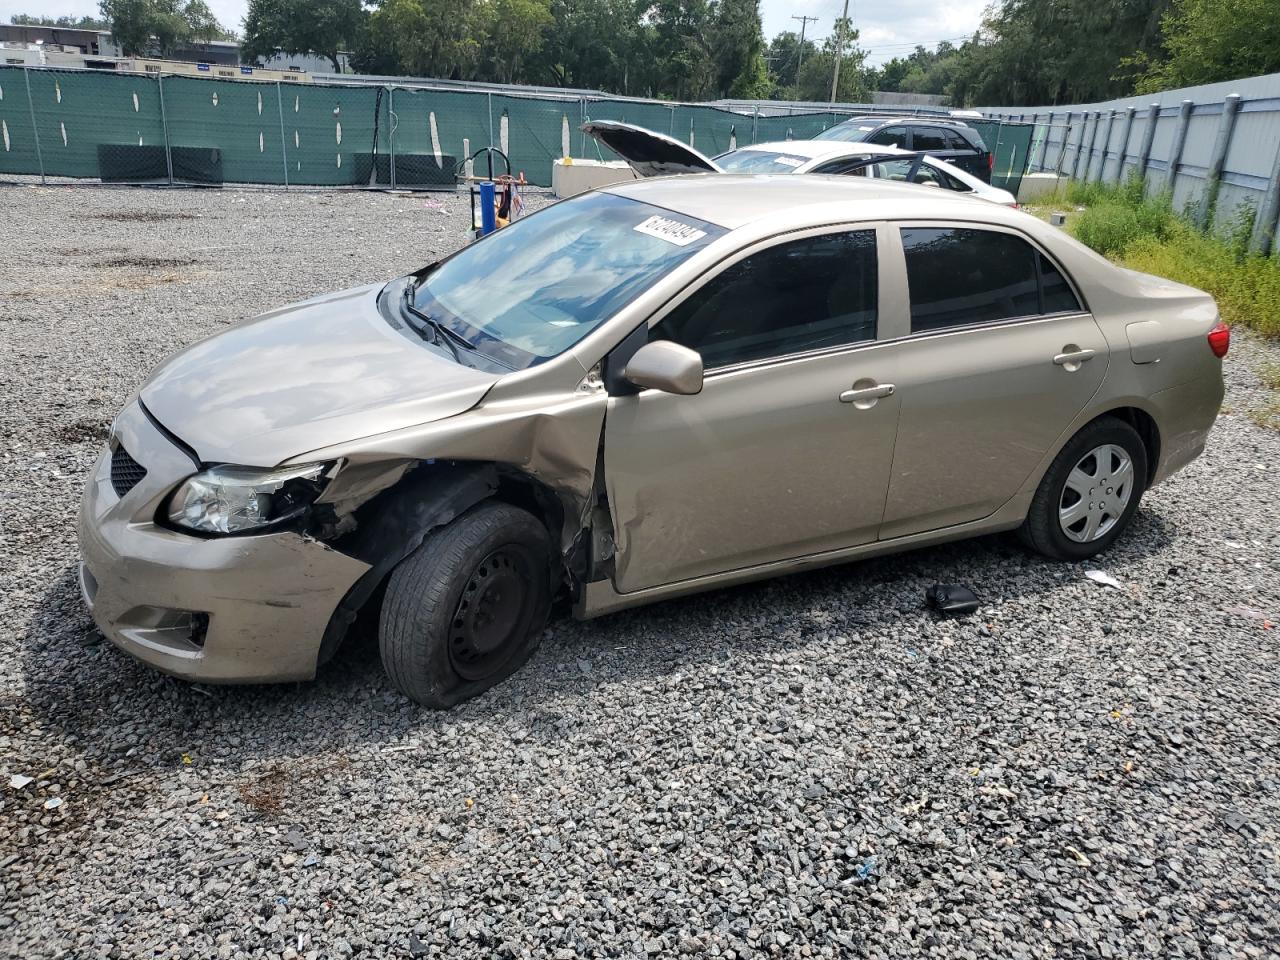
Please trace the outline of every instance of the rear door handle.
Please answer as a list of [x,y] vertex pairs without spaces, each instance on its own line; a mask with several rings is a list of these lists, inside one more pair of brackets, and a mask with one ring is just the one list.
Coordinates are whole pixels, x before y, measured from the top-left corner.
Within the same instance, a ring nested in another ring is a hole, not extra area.
[[883,384],[875,386],[844,391],[838,396],[841,403],[857,403],[861,401],[875,400],[893,395],[896,386],[892,384]]
[[1086,348],[1057,354],[1053,358],[1054,364],[1061,366],[1072,364],[1079,364],[1087,361],[1096,355],[1096,350]]

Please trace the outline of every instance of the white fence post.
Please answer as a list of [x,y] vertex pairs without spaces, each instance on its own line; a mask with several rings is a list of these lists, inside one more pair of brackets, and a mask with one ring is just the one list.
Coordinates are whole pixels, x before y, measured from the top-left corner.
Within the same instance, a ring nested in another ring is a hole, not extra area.
[[[1101,182],[1105,182],[1107,154],[1114,125],[1116,110],[1109,110],[1108,115],[1105,134],[1102,140],[1097,174],[1095,179]],[[1095,139],[1097,131],[1095,126]]]
[[1277,221],[1280,216],[1280,151],[1277,151],[1269,179],[1256,215],[1250,242],[1250,250],[1265,256],[1271,253],[1275,235],[1278,227]]
[[1144,192],[1147,172],[1156,129],[1160,119],[1161,107],[1159,103],[1152,103],[1148,110],[1147,126],[1144,131],[1143,141],[1141,146],[1136,168],[1138,176],[1144,183]]
[[1130,136],[1137,107],[1129,106],[1126,110],[1125,120],[1119,149],[1116,176],[1116,183],[1124,182],[1124,170]]
[[1206,173],[1206,179],[1197,214],[1197,222],[1201,229],[1208,229],[1212,224],[1226,158],[1242,98],[1237,94],[1231,94],[1224,99],[1222,116],[1208,167]]
[[1194,105],[1190,99],[1181,101],[1178,118],[1171,147],[1168,163],[1166,186],[1172,196],[1176,188],[1176,178],[1184,148],[1192,110]]
[[1064,127],[1060,144],[1055,173],[1060,177],[1062,173],[1071,132],[1072,120],[1072,112],[1068,111],[1066,115],[1066,122]]

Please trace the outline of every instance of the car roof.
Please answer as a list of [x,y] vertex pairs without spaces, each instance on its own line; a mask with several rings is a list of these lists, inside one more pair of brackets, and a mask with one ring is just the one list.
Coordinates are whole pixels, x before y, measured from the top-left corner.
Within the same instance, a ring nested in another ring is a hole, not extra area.
[[609,185],[601,191],[653,205],[734,230],[758,220],[790,214],[798,226],[852,219],[949,218],[1003,222],[995,204],[978,204],[967,194],[921,189],[918,185],[858,177],[778,174],[762,175],[713,173],[655,177]]
[[836,125],[844,125],[869,122],[878,125],[897,123],[910,124],[934,124],[952,127],[966,127],[970,126],[962,119],[928,115],[854,115]]
[[754,151],[765,152],[774,152],[801,157],[812,160],[846,156],[897,155],[914,155],[910,152],[893,146],[869,144],[860,142],[833,140],[789,140],[769,142],[739,146],[734,152]]

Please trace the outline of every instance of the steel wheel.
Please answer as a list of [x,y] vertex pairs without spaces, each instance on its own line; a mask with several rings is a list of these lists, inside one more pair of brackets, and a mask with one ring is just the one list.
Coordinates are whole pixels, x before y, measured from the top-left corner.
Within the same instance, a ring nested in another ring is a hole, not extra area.
[[500,670],[512,656],[527,627],[533,599],[533,565],[523,551],[513,547],[504,547],[490,553],[477,565],[461,595],[450,633],[449,654],[452,665],[459,675],[470,680],[482,680]]
[[1120,445],[1109,443],[1094,448],[1078,461],[1068,475],[1059,498],[1058,519],[1063,535],[1076,543],[1089,543],[1106,536],[1124,514],[1134,491],[1134,466],[1129,453]]

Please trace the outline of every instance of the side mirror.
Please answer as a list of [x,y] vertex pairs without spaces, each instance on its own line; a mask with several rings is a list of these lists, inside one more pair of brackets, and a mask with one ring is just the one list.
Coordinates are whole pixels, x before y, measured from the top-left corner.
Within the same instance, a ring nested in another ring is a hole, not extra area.
[[631,383],[642,388],[650,388],[677,395],[694,395],[701,391],[703,384],[703,365],[701,356],[695,351],[670,341],[658,340],[646,344],[638,349],[625,366],[622,376]]

